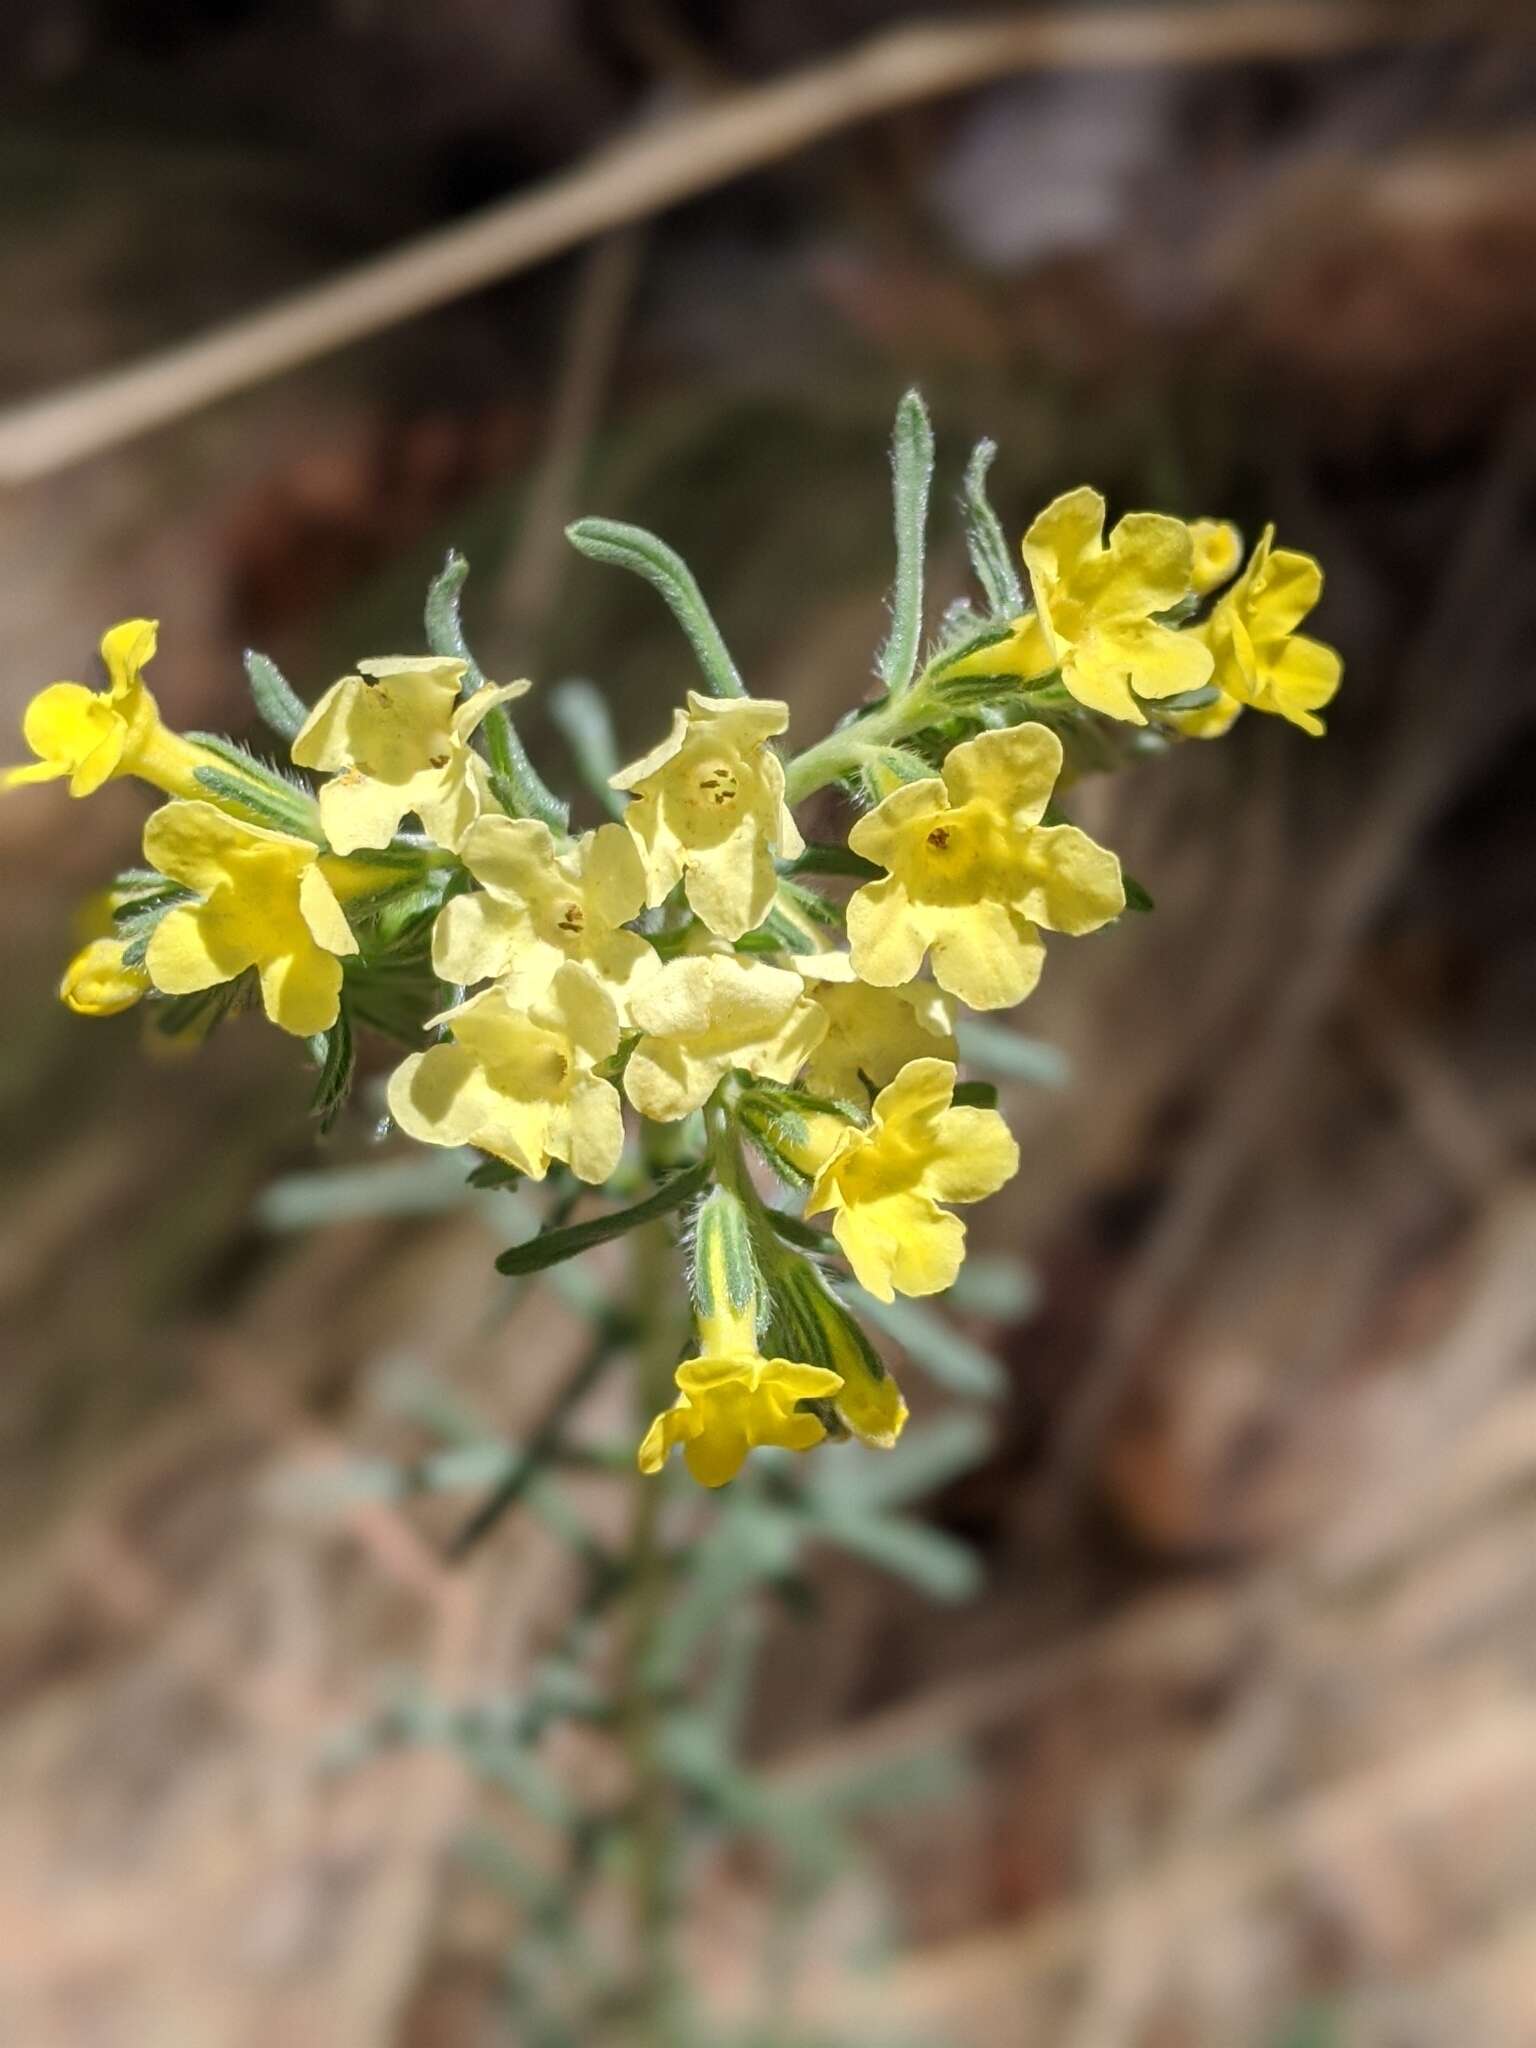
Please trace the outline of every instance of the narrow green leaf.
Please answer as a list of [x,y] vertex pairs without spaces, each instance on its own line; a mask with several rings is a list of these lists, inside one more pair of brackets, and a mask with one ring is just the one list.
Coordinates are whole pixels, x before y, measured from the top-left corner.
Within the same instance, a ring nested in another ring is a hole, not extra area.
[[674,1175],[652,1195],[629,1208],[581,1224],[540,1232],[537,1236],[504,1252],[496,1261],[497,1270],[508,1276],[535,1273],[618,1237],[643,1224],[676,1211],[697,1196],[709,1184],[711,1169],[707,1160]]
[[1144,914],[1152,912],[1155,908],[1154,900],[1144,887],[1133,877],[1122,870],[1122,879],[1128,911]]
[[998,1090],[995,1083],[971,1079],[957,1084],[953,1092],[953,1103],[957,1106],[996,1109],[998,1100]]
[[934,461],[934,441],[927,410],[918,390],[908,390],[897,408],[892,445],[894,523],[897,559],[890,634],[879,658],[878,671],[892,697],[901,695],[911,682],[916,666],[922,626],[925,536],[929,493]]
[[997,452],[996,444],[987,438],[976,443],[965,472],[964,495],[968,548],[973,569],[993,613],[1011,620],[1024,611],[1024,598],[1014,559],[986,490],[987,476]]
[[[220,768],[199,765],[194,771],[194,779],[219,806],[261,826],[305,839],[319,846],[325,843],[314,804],[294,790],[283,791],[270,782]],[[207,744],[203,736],[197,736],[197,744]]]
[[280,738],[291,742],[308,717],[308,710],[271,658],[255,650],[247,649],[243,658],[245,671],[255,708],[262,721]]
[[[549,790],[530,760],[504,704],[490,711],[479,728],[491,766],[493,787],[500,803],[514,815],[540,819],[554,832],[564,832],[569,808]],[[468,695],[487,681],[468,645],[461,620],[461,594],[470,569],[466,558],[455,550],[448,551],[443,568],[429,588],[423,619],[430,651],[466,663],[462,689]]]
[[975,1017],[959,1020],[956,1033],[962,1063],[982,1069],[1002,1081],[1021,1081],[1048,1088],[1064,1087],[1071,1075],[1068,1059],[1057,1047],[1026,1037],[1005,1026],[987,1023]]
[[570,679],[552,688],[547,697],[550,718],[565,739],[584,782],[613,818],[621,816],[627,802],[623,795],[609,786],[609,778],[621,767],[607,701],[592,683],[583,679]]
[[586,518],[565,529],[573,546],[591,560],[622,567],[646,579],[667,603],[689,641],[710,689],[721,698],[745,696],[745,685],[690,569],[678,554],[656,536],[634,525],[598,518]]

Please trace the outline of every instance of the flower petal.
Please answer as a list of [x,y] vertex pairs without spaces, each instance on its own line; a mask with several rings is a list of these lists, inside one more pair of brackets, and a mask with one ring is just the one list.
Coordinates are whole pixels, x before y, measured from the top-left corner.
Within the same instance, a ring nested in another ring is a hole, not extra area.
[[857,889],[847,905],[846,922],[854,970],[860,979],[879,987],[895,987],[911,981],[921,967],[927,947],[927,938],[916,917],[906,887],[892,876]]
[[297,1036],[308,1037],[329,1029],[337,1020],[343,969],[333,953],[311,943],[259,962],[259,976],[265,1012],[272,1023]]
[[996,1192],[1019,1170],[1020,1150],[1003,1117],[995,1110],[964,1106],[945,1110],[938,1120],[921,1183],[922,1190],[939,1202],[966,1203],[982,1200]]
[[1025,855],[1031,879],[1026,889],[1015,900],[1013,908],[1030,923],[1077,936],[1098,929],[1124,912],[1126,900],[1119,859],[1074,826],[1037,827],[1030,833]]
[[943,779],[955,807],[974,800],[996,808],[1014,824],[1033,825],[1044,813],[1062,768],[1063,746],[1056,734],[1036,721],[989,731],[953,748],[944,762]]
[[951,910],[923,907],[921,928],[930,941],[932,973],[939,986],[974,1010],[1007,1009],[1026,999],[1037,983],[1044,963],[1044,946],[1032,925],[1003,903],[986,902]]

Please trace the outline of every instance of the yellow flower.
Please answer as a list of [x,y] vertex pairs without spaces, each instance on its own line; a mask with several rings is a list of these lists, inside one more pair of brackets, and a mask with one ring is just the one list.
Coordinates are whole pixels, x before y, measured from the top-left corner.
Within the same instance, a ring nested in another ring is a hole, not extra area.
[[1168,723],[1186,738],[1198,740],[1213,740],[1225,736],[1245,708],[1237,699],[1219,691],[1212,702],[1191,710],[1163,713]]
[[1198,631],[1214,655],[1213,681],[1226,696],[1255,709],[1280,715],[1315,737],[1326,729],[1315,713],[1332,699],[1342,680],[1342,660],[1335,650],[1294,630],[1320,600],[1323,578],[1316,559],[1294,550],[1272,550],[1274,528],[1268,525],[1259,539],[1245,571]]
[[300,1036],[314,1035],[336,1022],[342,978],[339,956],[357,952],[357,944],[312,843],[235,819],[203,801],[173,801],[153,814],[144,828],[144,852],[149,864],[202,900],[173,908],[159,921],[149,942],[145,964],[154,987],[172,996],[193,993],[233,979],[252,966],[258,970],[265,1013],[276,1026]]
[[830,952],[793,957],[790,964],[810,985],[807,993],[828,1019],[827,1035],[813,1052],[801,1080],[808,1092],[830,1099],[863,1103],[867,1098],[866,1081],[877,1088],[891,1080],[909,1060],[926,1055],[954,1060],[957,1056],[949,1003],[933,983],[914,981],[899,987],[878,987],[859,980],[847,954]]
[[319,793],[321,820],[331,847],[339,853],[387,846],[406,815],[414,812],[431,838],[451,852],[490,801],[488,769],[469,743],[476,728],[493,707],[525,693],[531,685],[523,680],[498,688],[487,685],[461,701],[458,690],[465,664],[445,657],[396,657],[358,662],[359,675],[343,677],[320,698],[292,743],[291,756],[297,765],[332,774]]
[[724,1075],[734,1069],[789,1083],[826,1032],[826,1015],[806,998],[799,974],[729,954],[681,957],[666,963],[632,995],[629,1005],[631,1023],[643,1034],[628,1060],[623,1081],[632,1106],[652,1120],[673,1121],[701,1106]]
[[999,1189],[1018,1169],[1018,1147],[996,1110],[951,1106],[957,1071],[951,1062],[924,1057],[909,1063],[876,1099],[868,1128],[843,1127],[821,1166],[806,1202],[806,1215],[832,1211],[832,1230],[859,1283],[883,1302],[898,1293],[916,1296],[940,1293],[952,1283],[963,1261],[965,1226],[940,1203],[978,1201]]
[[822,1441],[826,1433],[821,1419],[796,1407],[800,1400],[829,1398],[841,1387],[840,1376],[828,1369],[778,1358],[764,1359],[751,1341],[740,1348],[707,1352],[677,1368],[678,1403],[654,1419],[637,1453],[641,1472],[658,1473],[671,1449],[681,1443],[689,1472],[698,1483],[715,1489],[736,1477],[750,1450],[764,1445],[804,1452]]
[[1189,526],[1192,554],[1192,587],[1196,595],[1204,596],[1228,581],[1235,573],[1241,560],[1242,538],[1238,529],[1232,522],[1197,518]]
[[87,943],[70,962],[62,978],[59,994],[66,1006],[79,1015],[95,1017],[113,1016],[134,1006],[150,988],[150,978],[144,967],[126,965],[124,941],[100,936]]
[[611,997],[584,968],[569,961],[560,967],[538,999],[526,1007],[515,1007],[500,988],[490,988],[435,1020],[451,1027],[454,1039],[408,1057],[390,1079],[387,1098],[392,1117],[412,1137],[433,1145],[479,1147],[534,1179],[543,1179],[552,1158],[566,1161],[578,1178],[595,1185],[608,1180],[618,1163],[623,1145],[622,1109],[616,1089],[593,1070],[619,1047],[619,1021]]
[[650,906],[660,905],[680,879],[690,906],[714,935],[733,941],[763,922],[776,896],[775,852],[792,859],[804,847],[784,800],[784,769],[768,742],[788,727],[788,710],[782,702],[746,699],[716,700],[690,691],[687,709],[675,711],[670,736],[611,780],[611,786],[634,797],[623,817],[645,861]]
[[946,679],[971,675],[1015,674],[1029,682],[1058,671],[1065,690],[1089,709],[1143,726],[1147,721],[1136,697],[1164,698],[1202,687],[1211,674],[1210,651],[1199,638],[1157,622],[1155,615],[1174,608],[1193,588],[1193,553],[1189,528],[1177,519],[1153,513],[1127,513],[1103,545],[1105,500],[1085,486],[1056,499],[1032,522],[1022,548],[1036,609],[1013,623],[1011,637],[945,670]]
[[568,958],[585,964],[611,992],[623,1013],[628,991],[661,966],[657,955],[642,937],[620,928],[644,908],[646,875],[633,839],[619,824],[606,824],[562,850],[543,822],[486,814],[470,828],[459,849],[460,858],[484,890],[449,900],[436,921],[433,937],[433,966],[444,981],[466,984],[497,977],[511,1002],[533,999]]
[[1045,951],[1036,926],[1076,935],[1094,930],[1123,911],[1125,900],[1118,859],[1073,826],[1040,824],[1063,760],[1061,742],[1046,727],[1033,723],[985,732],[951,750],[940,777],[926,778],[897,790],[854,826],[849,848],[888,869],[887,877],[859,888],[848,904],[847,923],[854,974],[880,988],[897,988],[913,980],[931,946],[934,976],[941,987],[979,1011],[1010,1006],[1028,995],[1038,979]]
[[135,618],[112,627],[99,643],[110,686],[102,693],[68,680],[50,685],[32,699],[23,717],[23,734],[37,760],[0,771],[0,789],[68,777],[71,796],[85,797],[113,778],[135,775],[172,795],[198,795],[195,771],[200,765],[217,765],[207,753],[163,727],[156,702],[142,681],[142,669],[156,652],[156,621]]

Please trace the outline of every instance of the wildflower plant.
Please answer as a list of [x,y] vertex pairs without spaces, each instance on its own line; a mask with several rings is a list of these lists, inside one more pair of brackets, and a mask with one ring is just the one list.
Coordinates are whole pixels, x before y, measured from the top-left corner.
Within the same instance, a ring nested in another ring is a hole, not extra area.
[[[289,756],[279,767],[218,736],[169,732],[141,678],[158,629],[132,619],[103,639],[108,689],[53,683],[29,705],[22,730],[34,760],[3,773],[6,788],[58,778],[76,798],[131,774],[167,797],[144,826],[144,862],[111,885],[109,921],[65,969],[60,995],[74,1011],[105,1017],[143,1002],[170,1033],[199,1036],[247,1006],[306,1043],[320,1073],[315,1110],[328,1126],[348,1099],[361,1033],[399,1047],[386,1092],[391,1123],[418,1144],[466,1154],[474,1184],[509,1189],[528,1230],[498,1263],[511,1276],[561,1270],[597,1244],[632,1235],[637,1289],[624,1310],[592,1309],[600,1341],[556,1413],[544,1451],[600,1371],[635,1359],[638,1420],[627,1454],[640,1491],[632,1549],[598,1583],[636,1593],[623,1702],[639,1789],[629,1811],[640,1945],[660,1943],[674,1871],[649,1807],[656,1776],[703,1769],[664,1762],[657,1700],[689,1646],[689,1600],[664,1624],[665,1553],[656,1504],[671,1458],[703,1489],[744,1488],[760,1540],[796,1464],[839,1438],[891,1455],[908,1416],[878,1340],[898,1299],[943,1295],[963,1277],[967,1206],[985,1201],[1019,1171],[1019,1152],[984,1073],[1003,1037],[969,1018],[1024,1003],[1060,944],[1103,931],[1148,898],[1063,810],[1083,775],[1227,732],[1244,710],[1273,713],[1315,735],[1341,677],[1338,655],[1297,631],[1322,591],[1318,564],[1262,536],[1246,563],[1233,525],[1132,510],[1109,525],[1103,497],[1084,487],[1054,500],[1011,550],[986,495],[992,445],[980,444],[966,471],[962,515],[977,587],[924,643],[924,553],[933,446],[921,399],[900,403],[893,448],[897,571],[875,694],[817,737],[792,731],[788,706],[751,695],[686,564],[642,529],[591,519],[569,529],[583,555],[640,572],[671,605],[701,676],[640,759],[618,766],[600,699],[567,684],[559,709],[607,821],[580,830],[526,755],[510,711],[530,682],[490,683],[469,652],[459,611],[466,564],[453,555],[426,601],[425,650],[361,661],[307,708],[264,656],[247,657],[254,704]],[[807,1480],[801,1530],[887,1556],[841,1460],[837,1480]],[[481,1531],[533,1482],[532,1447],[474,1524]],[[677,1988],[645,1962],[638,1998],[659,2027]],[[687,1274],[688,1327],[671,1321],[663,1260]]]

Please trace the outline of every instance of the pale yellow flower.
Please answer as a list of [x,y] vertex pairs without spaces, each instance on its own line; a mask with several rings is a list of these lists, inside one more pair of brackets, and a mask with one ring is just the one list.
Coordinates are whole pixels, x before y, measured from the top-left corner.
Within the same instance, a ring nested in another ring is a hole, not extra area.
[[790,964],[808,984],[807,993],[827,1017],[829,1029],[805,1068],[801,1083],[808,1092],[828,1099],[864,1103],[870,1083],[877,1089],[892,1079],[909,1060],[927,1055],[953,1060],[957,1057],[951,1008],[941,991],[931,982],[913,981],[899,987],[879,987],[860,980],[847,953],[827,952],[792,957]]
[[501,988],[490,988],[434,1020],[451,1028],[453,1038],[407,1058],[392,1076],[388,1090],[389,1112],[404,1131],[422,1142],[453,1147],[474,1145],[533,1179],[543,1179],[552,1159],[564,1160],[578,1178],[595,1185],[608,1180],[618,1164],[623,1144],[622,1107],[615,1087],[593,1071],[618,1049],[620,1023],[610,995],[586,969],[570,961],[560,966],[541,995],[526,1007],[513,1006]]
[[718,937],[733,941],[764,922],[776,894],[775,854],[793,859],[804,847],[784,800],[785,772],[769,741],[788,728],[788,710],[782,702],[748,699],[717,700],[689,691],[687,709],[675,711],[671,734],[641,759],[611,778],[612,786],[633,796],[623,818],[645,861],[650,906],[660,905],[680,880],[693,913]]
[[1323,579],[1317,560],[1297,551],[1273,549],[1274,526],[1264,530],[1242,575],[1198,630],[1214,656],[1213,681],[1226,697],[1254,709],[1279,715],[1316,737],[1326,729],[1315,713],[1330,702],[1342,680],[1342,661],[1335,649],[1295,631],[1321,598]]
[[1211,675],[1210,651],[1197,636],[1160,623],[1155,615],[1171,610],[1193,591],[1194,561],[1189,528],[1179,519],[1152,513],[1125,514],[1104,544],[1105,501],[1097,491],[1084,487],[1059,497],[1036,518],[1025,536],[1022,549],[1036,608],[1013,623],[1010,637],[944,670],[945,678],[1011,674],[1031,682],[1058,670],[1065,690],[1089,709],[1143,726],[1148,721],[1136,698],[1165,698],[1201,688]]
[[806,1203],[806,1215],[832,1212],[832,1231],[861,1285],[881,1300],[938,1293],[952,1284],[964,1257],[964,1224],[940,1204],[975,1202],[995,1192],[1018,1170],[1018,1147],[996,1110],[951,1106],[957,1071],[951,1062],[925,1058],[910,1062],[876,1099],[868,1128],[843,1126],[820,1168]]
[[931,947],[933,972],[939,986],[979,1011],[1010,1006],[1031,993],[1041,970],[1045,950],[1037,926],[1079,936],[1119,916],[1126,902],[1118,860],[1074,826],[1040,824],[1064,758],[1060,741],[1047,727],[1032,723],[985,732],[950,750],[941,775],[905,785],[856,823],[849,837],[849,848],[890,871],[884,879],[861,887],[848,904],[847,925],[853,970],[862,980],[886,989],[911,983]]
[[266,1015],[283,1030],[306,1037],[328,1029],[337,1019],[342,976],[339,956],[357,952],[357,944],[312,843],[239,820],[202,801],[172,801],[151,815],[144,830],[144,852],[149,864],[202,899],[167,912],[149,940],[145,964],[154,987],[171,996],[194,993],[231,980],[251,967],[257,968]]
[[125,962],[126,942],[108,937],[98,937],[88,942],[69,963],[62,978],[59,993],[62,1001],[76,1014],[93,1017],[113,1016],[134,1006],[151,987],[150,976],[144,966],[130,966]]
[[423,657],[382,658],[358,663],[359,674],[342,678],[319,699],[291,745],[295,764],[331,775],[318,792],[321,821],[330,844],[337,853],[387,846],[408,814],[416,814],[430,838],[455,852],[470,826],[491,803],[488,768],[470,744],[475,729],[492,708],[524,694],[531,685],[523,680],[497,688],[487,685],[462,700],[458,693],[466,664],[453,658]]
[[543,822],[486,814],[468,830],[458,853],[483,890],[449,900],[433,927],[433,962],[443,980],[462,985],[496,977],[513,1004],[537,996],[566,959],[584,963],[608,989],[625,1017],[628,992],[661,966],[657,954],[642,937],[621,928],[644,908],[647,878],[633,839],[619,824],[604,825],[563,849]]
[[734,1069],[789,1083],[828,1029],[825,1014],[807,998],[800,975],[728,953],[675,958],[634,992],[629,1005],[631,1022],[643,1034],[627,1062],[624,1089],[633,1107],[652,1120],[673,1121],[702,1106],[720,1079]]
[[142,681],[142,669],[155,654],[158,622],[134,618],[110,628],[99,644],[110,682],[106,691],[95,691],[75,682],[55,682],[32,698],[23,717],[23,735],[37,760],[0,771],[0,790],[67,777],[72,797],[91,795],[110,779],[134,775],[173,795],[197,795],[196,768],[218,765],[212,756],[164,727],[154,698]]

